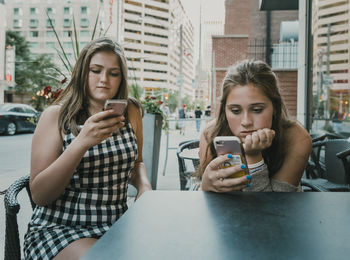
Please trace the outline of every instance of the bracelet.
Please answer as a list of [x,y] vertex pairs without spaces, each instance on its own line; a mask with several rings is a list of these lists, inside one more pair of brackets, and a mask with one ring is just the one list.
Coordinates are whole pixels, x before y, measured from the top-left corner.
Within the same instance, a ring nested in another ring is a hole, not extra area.
[[264,170],[266,166],[265,164],[264,164],[260,166],[252,169],[249,169],[249,174],[253,175],[254,174],[260,172]]
[[256,163],[252,164],[248,164],[248,168],[251,169],[257,168],[258,167],[262,167],[260,166],[264,165],[264,159],[262,159],[262,160]]

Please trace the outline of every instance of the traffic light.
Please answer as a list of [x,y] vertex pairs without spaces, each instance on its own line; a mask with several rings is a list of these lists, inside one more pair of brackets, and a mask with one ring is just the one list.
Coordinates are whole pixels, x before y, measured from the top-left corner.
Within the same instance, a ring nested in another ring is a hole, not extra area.
[[164,95],[165,100],[169,100],[169,95],[170,94],[166,93]]

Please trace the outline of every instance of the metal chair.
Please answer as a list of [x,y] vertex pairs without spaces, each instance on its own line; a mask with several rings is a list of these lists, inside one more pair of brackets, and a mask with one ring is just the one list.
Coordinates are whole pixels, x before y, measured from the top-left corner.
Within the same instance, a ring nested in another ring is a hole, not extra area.
[[[321,187],[329,191],[350,191],[350,173],[347,167],[349,167],[348,161],[347,157],[349,152],[348,151],[350,148],[350,142],[346,139],[335,139],[331,140],[327,140],[319,141],[313,143],[313,149],[317,149],[318,153],[312,157],[313,163],[315,166],[316,174],[317,178],[313,179],[303,179],[304,185],[308,185],[314,187]],[[321,160],[323,154],[324,156],[324,161]]]
[[337,157],[342,160],[343,166],[348,178],[348,182],[350,183],[350,148],[346,150],[345,150],[342,152],[336,154]]
[[[189,141],[185,141],[180,143],[179,146],[177,150],[177,155],[179,167],[180,189],[181,190],[189,190],[191,185],[192,184],[188,181],[194,176],[196,169],[199,165],[199,158],[191,158],[193,159],[184,158],[181,154],[184,150],[188,150],[196,148],[199,148],[199,140],[191,140]],[[188,164],[186,164],[186,161],[191,161],[193,167],[190,168]]]
[[20,206],[17,199],[17,196],[22,189],[26,188],[31,204],[33,210],[35,208],[35,204],[32,199],[29,187],[29,175],[26,176],[22,177],[14,182],[10,186],[7,190],[4,198],[4,202],[6,214],[6,219],[5,242],[5,260],[14,260],[21,259],[21,249],[19,235],[17,219],[17,215],[20,209]]
[[[324,158],[323,154],[321,157],[321,154],[322,146],[313,146],[312,151],[305,170],[306,178],[311,179],[309,178],[315,179],[320,177],[319,173],[325,172],[324,171]],[[316,133],[310,134],[312,141],[313,144],[319,141],[326,140],[341,139],[345,139],[341,136],[333,133],[325,132],[320,132]],[[316,160],[320,164],[315,164]],[[322,165],[323,167],[320,166]]]

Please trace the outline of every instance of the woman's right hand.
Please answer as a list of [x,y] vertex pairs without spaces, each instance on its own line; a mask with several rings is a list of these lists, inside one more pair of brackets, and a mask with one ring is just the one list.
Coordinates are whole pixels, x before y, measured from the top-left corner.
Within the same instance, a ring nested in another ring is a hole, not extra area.
[[124,120],[125,120],[124,116],[117,116],[113,110],[107,110],[95,114],[88,118],[83,126],[76,139],[77,142],[79,142],[87,149],[102,142],[104,140],[112,136],[112,134],[125,125]]
[[207,166],[202,176],[202,190],[206,191],[223,192],[227,192],[237,190],[241,190],[244,188],[246,188],[250,181],[250,175],[246,175],[238,178],[230,178],[231,175],[240,171],[245,168],[245,166],[237,165],[231,167],[220,169],[220,165],[227,161],[231,158],[228,154],[226,155],[221,155],[211,161]]

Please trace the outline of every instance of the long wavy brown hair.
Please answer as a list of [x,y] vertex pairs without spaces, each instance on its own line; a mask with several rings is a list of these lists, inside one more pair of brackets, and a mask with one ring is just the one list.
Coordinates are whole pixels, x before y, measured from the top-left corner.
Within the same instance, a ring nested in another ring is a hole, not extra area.
[[88,75],[91,58],[98,52],[105,51],[115,54],[118,58],[122,77],[120,85],[116,94],[113,98],[116,99],[128,99],[128,95],[127,68],[125,56],[123,50],[119,44],[110,38],[106,37],[102,37],[92,41],[83,48],[73,69],[71,80],[54,104],[58,104],[61,106],[58,123],[60,131],[66,133],[69,128],[75,136],[79,131],[78,125],[83,124],[90,115],[88,110],[89,106],[88,81]]
[[283,102],[278,88],[276,76],[271,69],[265,62],[257,61],[243,60],[230,68],[223,81],[222,88],[222,93],[219,110],[215,121],[204,133],[206,139],[208,144],[205,159],[201,167],[202,174],[210,161],[217,156],[213,141],[216,136],[228,136],[233,135],[228,124],[225,112],[227,98],[232,89],[238,86],[252,85],[261,90],[264,95],[269,98],[273,105],[273,116],[271,129],[275,130],[275,136],[270,147],[262,152],[264,160],[268,167],[270,176],[273,176],[281,167],[284,161],[286,152],[285,145],[285,130],[295,123],[288,119],[287,111]]

